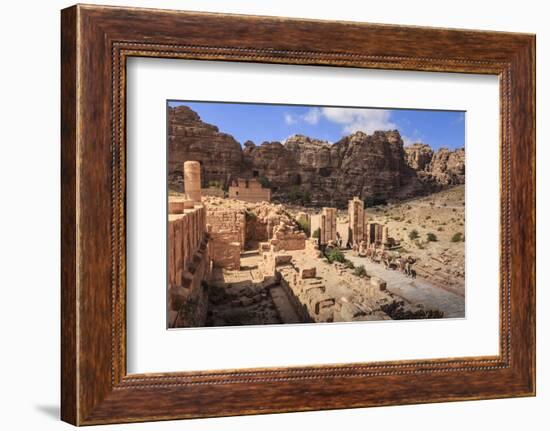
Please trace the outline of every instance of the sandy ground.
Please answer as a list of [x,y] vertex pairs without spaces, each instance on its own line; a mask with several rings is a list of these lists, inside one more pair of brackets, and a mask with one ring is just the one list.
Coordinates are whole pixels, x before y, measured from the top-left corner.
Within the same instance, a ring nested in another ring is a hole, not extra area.
[[[376,222],[385,223],[389,228],[390,236],[401,242],[401,248],[397,251],[403,255],[411,255],[418,260],[415,267],[419,278],[425,279],[438,286],[460,295],[464,296],[465,252],[465,209],[464,184],[432,195],[404,202],[371,208],[366,211],[369,218]],[[428,237],[429,233],[435,235],[435,241],[430,241]],[[413,231],[417,232],[418,236],[416,239]]]

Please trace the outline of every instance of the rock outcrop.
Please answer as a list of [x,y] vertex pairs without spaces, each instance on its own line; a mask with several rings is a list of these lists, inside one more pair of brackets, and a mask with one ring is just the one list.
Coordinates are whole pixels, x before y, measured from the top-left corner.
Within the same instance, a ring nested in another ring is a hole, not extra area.
[[201,161],[201,176],[203,180],[203,187],[214,181],[224,186],[228,185],[231,178],[238,176],[242,168],[242,150],[240,145],[231,135],[220,132],[216,126],[208,124],[202,121],[197,113],[185,106],[168,107],[168,130],[169,160],[168,165],[170,185],[177,191],[182,191],[183,179],[182,167],[185,161],[192,160]]
[[226,187],[233,178],[258,177],[268,183],[273,193],[273,199],[283,202],[293,202],[305,205],[345,207],[349,199],[358,196],[368,204],[379,203],[392,199],[408,198],[438,190],[445,186],[464,183],[464,150],[441,149],[435,152],[427,144],[415,144],[405,147],[398,130],[376,131],[371,136],[359,131],[344,137],[334,144],[300,135],[295,135],[282,142],[267,142],[257,145],[250,141],[244,142],[243,147],[231,136],[219,131],[217,127],[203,122],[197,114],[188,107],[181,106],[169,109],[169,187],[179,192],[181,188],[181,167],[186,160],[199,160],[202,167],[203,188],[213,181]]
[[434,153],[430,146],[426,144],[422,143],[415,143],[406,147],[405,146],[406,161],[409,166],[413,169],[417,171],[422,171],[426,170],[432,159]]
[[425,184],[431,184],[433,187],[464,184],[465,180],[465,151],[463,147],[453,151],[444,147],[434,152],[427,144],[420,143],[416,143],[409,146],[405,147],[407,165],[416,171],[419,179]]
[[440,148],[434,155],[430,163],[428,171],[433,175],[437,182],[442,185],[449,185],[464,184],[465,180],[465,152],[464,148],[459,149],[452,151],[446,148]]

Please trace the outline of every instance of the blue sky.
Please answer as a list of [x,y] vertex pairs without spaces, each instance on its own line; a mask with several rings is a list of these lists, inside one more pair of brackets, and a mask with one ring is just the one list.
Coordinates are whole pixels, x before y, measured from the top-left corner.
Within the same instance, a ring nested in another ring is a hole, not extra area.
[[288,137],[295,134],[302,134],[310,137],[334,142],[358,129],[370,134],[375,130],[399,129],[405,145],[416,142],[425,142],[435,149],[446,147],[453,149],[465,146],[465,113],[461,111],[447,111],[331,107],[288,105],[254,104],[202,102],[168,101],[169,106],[185,105],[197,112],[203,121],[215,125],[223,132],[231,134],[240,143],[250,140],[258,145],[265,141],[283,141]]

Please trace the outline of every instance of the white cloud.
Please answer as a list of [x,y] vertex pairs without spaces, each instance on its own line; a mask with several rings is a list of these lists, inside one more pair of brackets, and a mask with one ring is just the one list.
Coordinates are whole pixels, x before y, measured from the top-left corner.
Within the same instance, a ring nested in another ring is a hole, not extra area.
[[323,116],[328,120],[343,125],[342,131],[345,133],[352,133],[357,131],[361,131],[370,134],[378,130],[385,130],[396,129],[397,125],[390,121],[390,111],[381,109],[363,109],[326,107],[321,109]]
[[309,109],[305,114],[297,116],[286,113],[284,119],[287,125],[295,124],[302,121],[312,125],[318,124],[320,120],[324,118],[328,121],[342,125],[342,134],[350,134],[359,131],[370,134],[378,130],[388,130],[397,129],[397,125],[390,120],[391,111],[382,109],[367,109],[347,108],[325,107],[321,108],[315,107]]
[[416,143],[426,143],[424,139],[424,135],[421,134],[419,129],[415,128],[410,136],[401,136],[405,146],[407,146]]
[[298,121],[298,119],[294,116],[290,114],[286,113],[284,115],[284,120],[287,125],[289,125],[296,124]]
[[321,109],[317,108],[311,108],[302,116],[303,120],[309,124],[314,125],[318,123],[321,118],[322,114],[322,113]]

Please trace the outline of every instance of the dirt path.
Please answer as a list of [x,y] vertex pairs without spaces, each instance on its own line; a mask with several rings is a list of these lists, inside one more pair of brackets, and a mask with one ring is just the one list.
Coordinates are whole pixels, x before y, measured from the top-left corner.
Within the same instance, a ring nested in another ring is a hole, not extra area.
[[460,318],[465,316],[465,302],[464,297],[450,292],[433,285],[427,281],[419,278],[411,279],[399,271],[393,270],[388,270],[381,264],[374,263],[363,257],[353,256],[350,252],[346,252],[346,257],[357,266],[363,264],[368,274],[374,275],[384,279],[387,283],[387,288],[390,292],[400,296],[405,300],[414,304],[423,304],[425,309],[437,309],[444,312],[444,318]]

